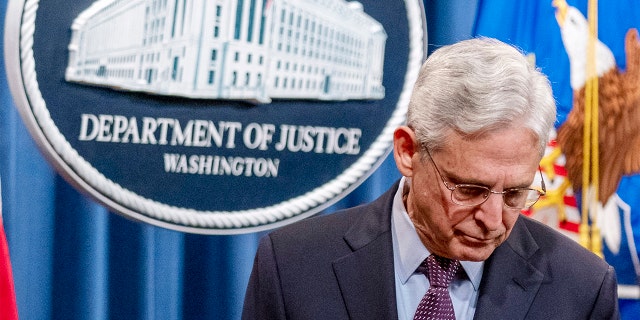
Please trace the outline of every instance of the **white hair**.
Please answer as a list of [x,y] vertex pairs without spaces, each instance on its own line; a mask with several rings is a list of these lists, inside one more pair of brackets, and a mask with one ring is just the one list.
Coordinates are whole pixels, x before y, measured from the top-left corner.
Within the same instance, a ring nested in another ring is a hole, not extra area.
[[452,130],[467,136],[473,136],[506,127],[523,126],[530,129],[538,139],[541,157],[544,152],[551,130],[556,119],[556,107],[549,81],[546,76],[533,66],[519,50],[496,39],[484,38],[475,38],[439,48],[431,54],[422,66],[410,99],[407,120],[407,124],[415,130],[418,141],[425,147],[431,149],[438,149]]

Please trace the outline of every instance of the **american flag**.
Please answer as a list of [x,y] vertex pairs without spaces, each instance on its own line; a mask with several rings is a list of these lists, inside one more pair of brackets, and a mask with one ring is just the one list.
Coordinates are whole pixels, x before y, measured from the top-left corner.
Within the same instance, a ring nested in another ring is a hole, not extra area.
[[17,320],[18,316],[15,293],[14,285],[9,254],[9,250],[2,220],[2,206],[1,187],[0,190],[0,319]]

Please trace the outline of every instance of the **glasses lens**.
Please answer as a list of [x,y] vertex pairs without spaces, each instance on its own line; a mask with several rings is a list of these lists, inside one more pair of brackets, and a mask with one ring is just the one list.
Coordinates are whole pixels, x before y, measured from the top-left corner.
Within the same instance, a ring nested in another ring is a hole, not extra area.
[[506,205],[512,208],[521,209],[525,209],[531,207],[538,200],[540,196],[540,192],[534,189],[513,189],[505,192],[503,196]]
[[485,201],[490,194],[490,189],[481,186],[469,185],[456,185],[455,189],[452,192],[452,198],[453,202],[460,205],[473,206],[477,205]]
[[[471,185],[456,185],[452,192],[452,201],[459,205],[470,206],[474,206],[484,203],[491,193],[491,190],[483,186]],[[527,209],[537,202],[541,195],[541,194],[538,190],[525,188],[519,188],[517,189],[511,189],[507,190],[502,194],[505,205],[511,208],[518,209]]]

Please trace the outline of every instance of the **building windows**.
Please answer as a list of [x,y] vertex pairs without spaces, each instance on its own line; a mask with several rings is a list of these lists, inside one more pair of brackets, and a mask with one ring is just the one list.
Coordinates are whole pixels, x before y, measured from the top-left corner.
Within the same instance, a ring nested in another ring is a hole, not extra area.
[[171,74],[171,78],[172,80],[176,80],[177,78],[178,67],[179,63],[179,59],[178,57],[174,57],[173,61],[173,65]]
[[[188,42],[191,36],[187,32],[189,10],[185,0],[149,0],[146,7],[140,7],[141,17],[137,30],[144,55],[130,57],[118,48],[106,48],[115,54],[86,60],[77,64],[75,74],[91,74],[88,80],[80,75],[78,81],[104,83],[107,77],[123,79],[135,76],[135,81],[119,81],[125,89],[132,87],[137,90],[141,81],[149,83],[167,81],[171,92],[205,90],[192,93],[198,97],[245,98],[252,95],[261,98],[304,98],[341,99],[360,98],[373,90],[379,92],[384,89],[380,84],[382,77],[381,70],[369,70],[373,68],[380,69],[385,41],[384,31],[378,34],[366,34],[362,29],[377,23],[351,18],[353,12],[345,6],[348,0],[321,0],[279,1],[267,0],[201,1],[203,10],[207,10],[204,24],[203,45]],[[87,47],[95,49],[103,46],[105,29],[96,31],[88,21],[82,31],[88,35]],[[314,12],[318,4],[344,17],[344,23],[335,24]],[[162,83],[146,86],[145,91],[154,92],[165,87]],[[204,63],[189,61],[195,56],[205,58]],[[344,72],[329,71],[329,65],[336,65],[335,69]],[[373,63],[364,58],[373,53]],[[99,63],[106,58],[110,60],[103,66]],[[194,77],[182,83],[182,77]],[[267,20],[274,25],[264,28]],[[197,86],[184,86],[195,81]],[[103,20],[94,17],[92,23]],[[112,2],[126,4],[126,0]],[[368,48],[367,43],[373,43],[373,48]],[[192,10],[197,10],[194,2]],[[162,42],[163,46],[153,45]]]
[[235,24],[234,37],[235,40],[239,40],[240,38],[242,27],[242,14],[243,10],[244,0],[238,0],[236,10]]
[[248,28],[247,33],[247,42],[252,42],[253,38],[253,26],[255,10],[255,0],[251,0],[249,10]]
[[[263,14],[262,14],[260,22],[259,43],[261,46],[264,42],[264,35],[266,19],[266,8],[263,8]],[[263,0],[263,6],[267,4],[264,1]]]

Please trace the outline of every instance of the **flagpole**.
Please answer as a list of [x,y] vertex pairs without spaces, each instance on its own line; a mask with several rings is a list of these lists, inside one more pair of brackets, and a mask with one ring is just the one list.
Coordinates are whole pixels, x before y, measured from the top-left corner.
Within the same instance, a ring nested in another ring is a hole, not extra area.
[[583,132],[583,169],[582,184],[583,188],[582,197],[582,222],[580,226],[580,241],[583,246],[602,257],[602,242],[600,234],[600,230],[597,222],[598,218],[599,180],[599,145],[598,141],[599,105],[599,89],[598,76],[596,70],[596,42],[598,38],[597,23],[597,0],[589,0],[588,9],[589,34],[587,52],[587,77],[585,87],[585,114]]

